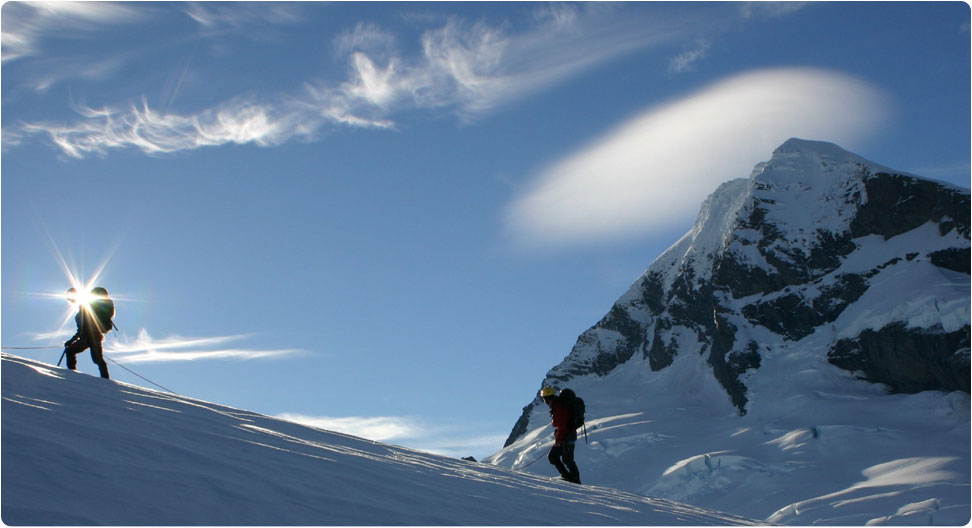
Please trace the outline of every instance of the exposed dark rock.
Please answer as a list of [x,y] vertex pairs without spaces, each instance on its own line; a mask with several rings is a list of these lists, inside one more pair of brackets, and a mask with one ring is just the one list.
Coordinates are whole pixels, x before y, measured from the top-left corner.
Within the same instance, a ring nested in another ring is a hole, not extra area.
[[529,418],[537,402],[534,401],[524,407],[521,415],[515,423],[511,432],[504,444],[504,447],[508,446],[516,441],[521,436],[526,433],[529,423]]
[[719,259],[714,270],[714,279],[719,283],[726,286],[737,298],[741,298],[760,293],[765,294],[780,290],[788,285],[779,274],[771,274],[762,268],[749,266],[734,259]]
[[709,352],[708,364],[712,367],[714,376],[728,393],[733,404],[738,410],[741,415],[746,414],[747,388],[739,379],[741,372],[731,366],[729,356],[735,343],[737,328],[721,317],[714,311],[710,329],[711,345]]
[[929,221],[939,223],[940,234],[944,234],[955,228],[964,238],[969,239],[969,214],[970,208],[969,195],[931,181],[897,174],[879,173],[865,180],[867,201],[860,206],[850,226],[851,236],[857,237],[875,234],[881,235],[888,239],[920,226]]
[[840,274],[835,277],[836,283],[821,288],[821,294],[812,303],[813,307],[820,315],[820,321],[818,325],[835,321],[849,304],[858,300],[868,289],[867,281],[864,275],[854,274]]
[[752,324],[763,326],[791,340],[798,340],[811,334],[819,325],[835,321],[848,305],[859,299],[867,289],[867,283],[864,276],[855,274],[842,274],[837,276],[834,284],[820,288],[820,295],[809,302],[802,294],[790,293],[765,302],[756,302],[742,308],[742,312]]
[[970,269],[970,256],[970,248],[950,248],[938,251],[929,254],[931,262],[937,266],[968,275],[972,273]]
[[751,341],[744,351],[735,351],[730,353],[727,364],[730,370],[738,376],[750,369],[758,369],[761,364],[761,357],[758,352],[758,343]]
[[742,314],[751,322],[765,327],[794,341],[812,333],[820,317],[806,301],[802,296],[796,293],[791,293],[767,302],[758,302],[742,307]]
[[659,314],[663,312],[665,308],[665,300],[664,289],[662,283],[663,278],[658,272],[652,272],[645,275],[641,281],[642,303],[654,314]]
[[897,322],[878,330],[865,330],[856,338],[839,340],[826,355],[829,362],[843,369],[860,373],[861,378],[872,382],[886,384],[894,393],[914,393],[927,390],[970,391],[970,326],[967,325],[958,331],[950,332],[908,328],[904,322]]
[[602,328],[615,331],[621,334],[623,341],[612,350],[608,351],[601,350],[595,361],[593,372],[599,375],[607,374],[618,365],[627,361],[641,348],[644,341],[644,326],[632,320],[626,309],[616,303],[607,316],[598,323],[594,328]]
[[663,342],[663,338],[662,333],[670,327],[667,319],[657,321],[655,328],[652,344],[649,350],[645,350],[645,355],[649,361],[649,365],[652,371],[658,371],[670,365],[677,354],[677,344],[673,342],[667,344]]

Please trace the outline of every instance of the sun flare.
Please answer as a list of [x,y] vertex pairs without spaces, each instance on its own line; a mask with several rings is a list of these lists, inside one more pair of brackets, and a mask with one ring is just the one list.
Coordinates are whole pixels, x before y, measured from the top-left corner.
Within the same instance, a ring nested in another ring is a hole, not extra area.
[[94,292],[92,288],[84,287],[80,288],[72,287],[65,292],[64,296],[71,305],[83,308],[86,310],[91,310],[91,304],[100,299],[104,299],[105,295],[100,295]]
[[91,304],[102,297],[93,292],[111,256],[106,257],[92,275],[86,280],[67,262],[50,233],[47,234],[57,261],[71,287],[67,290],[59,293],[45,293],[40,295],[47,297],[64,299],[68,304],[65,314],[57,330],[52,333],[46,333],[43,335],[60,335],[65,332],[67,327],[81,308],[91,314]]

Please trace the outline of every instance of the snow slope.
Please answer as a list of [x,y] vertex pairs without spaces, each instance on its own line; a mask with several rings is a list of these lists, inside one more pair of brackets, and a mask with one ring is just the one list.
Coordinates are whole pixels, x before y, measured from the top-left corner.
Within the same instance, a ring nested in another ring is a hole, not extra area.
[[540,525],[720,525],[753,524],[745,518],[601,487],[577,486],[522,472],[438,456],[312,428],[253,413],[73,372],[3,353],[0,464],[0,514],[7,525]]
[[[771,377],[753,387],[754,397],[773,404],[757,406],[741,417],[703,363],[683,354],[663,374],[647,369],[618,369],[604,377],[590,376],[571,380],[570,385],[587,401],[587,441],[578,439],[576,457],[584,483],[627,490],[648,496],[662,497],[786,525],[966,525],[970,519],[970,431],[968,394],[930,391],[912,395],[888,395],[880,386],[837,375],[819,377],[807,355],[795,349],[790,358],[785,351]],[[553,443],[552,427],[545,425],[532,429],[527,435],[485,461],[549,477],[556,473],[545,460],[524,468],[531,460],[546,453]],[[837,371],[836,367],[823,364],[818,367]]]

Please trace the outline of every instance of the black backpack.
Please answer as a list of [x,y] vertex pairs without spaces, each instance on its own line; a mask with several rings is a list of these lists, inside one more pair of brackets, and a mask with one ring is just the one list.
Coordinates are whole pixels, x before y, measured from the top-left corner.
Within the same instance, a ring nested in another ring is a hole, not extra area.
[[112,318],[114,315],[114,306],[112,301],[107,298],[91,301],[91,310],[95,315],[99,329],[103,333],[107,333],[112,329],[113,325]]
[[585,404],[582,398],[578,397],[571,389],[563,389],[560,393],[560,398],[567,410],[568,416],[568,427],[573,430],[580,428],[584,425],[585,419]]

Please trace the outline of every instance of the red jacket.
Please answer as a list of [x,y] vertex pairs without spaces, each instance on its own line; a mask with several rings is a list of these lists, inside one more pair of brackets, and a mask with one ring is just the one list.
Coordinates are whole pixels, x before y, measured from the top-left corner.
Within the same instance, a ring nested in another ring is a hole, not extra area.
[[576,429],[570,429],[568,425],[568,412],[566,407],[559,398],[554,400],[550,410],[552,418],[552,424],[555,430],[555,445],[560,445],[566,441],[573,441],[577,439]]

